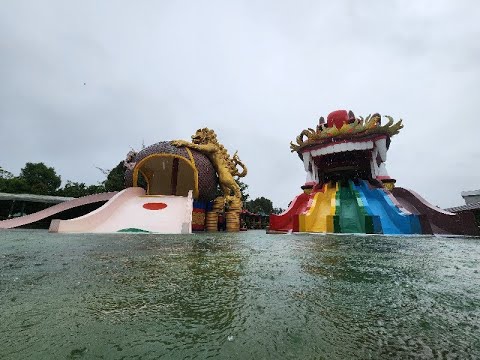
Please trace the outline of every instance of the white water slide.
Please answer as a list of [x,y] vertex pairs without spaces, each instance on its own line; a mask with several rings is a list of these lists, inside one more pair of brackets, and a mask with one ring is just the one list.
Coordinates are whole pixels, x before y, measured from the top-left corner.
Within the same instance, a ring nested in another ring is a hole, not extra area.
[[85,196],[60,203],[45,209],[28,215],[0,221],[0,229],[11,229],[31,224],[56,215],[67,210],[73,209],[78,207],[95,203],[108,201],[115,196],[118,192],[108,192]]
[[189,191],[188,196],[169,196],[163,195],[149,196],[145,195],[145,190],[139,187],[130,187],[118,193],[102,206],[89,214],[70,220],[52,220],[49,231],[67,233],[109,233],[121,231],[140,231],[169,234],[191,233],[193,204],[192,191]]

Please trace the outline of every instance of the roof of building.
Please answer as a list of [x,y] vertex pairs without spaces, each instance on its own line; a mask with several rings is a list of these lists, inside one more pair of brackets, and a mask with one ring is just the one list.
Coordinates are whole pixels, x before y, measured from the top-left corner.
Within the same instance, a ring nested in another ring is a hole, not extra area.
[[21,194],[1,193],[0,191],[0,201],[20,201],[31,202],[50,203],[55,204],[67,201],[74,199],[73,197],[49,196],[45,195],[25,194]]
[[480,209],[480,202],[476,202],[476,203],[469,204],[461,206],[456,207],[452,207],[444,210],[446,210],[452,212],[457,212],[469,210],[475,210]]
[[461,192],[461,196],[463,197],[468,196],[473,196],[480,195],[480,189],[477,190],[467,191],[465,191]]

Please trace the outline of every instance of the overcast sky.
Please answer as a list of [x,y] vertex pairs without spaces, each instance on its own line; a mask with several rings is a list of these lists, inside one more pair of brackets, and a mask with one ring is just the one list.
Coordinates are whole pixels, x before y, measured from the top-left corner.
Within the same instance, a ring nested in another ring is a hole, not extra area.
[[352,109],[357,116],[377,112],[403,119],[405,127],[392,141],[387,160],[387,170],[400,186],[415,190],[434,204],[444,207],[464,204],[459,192],[480,188],[480,123],[478,107],[480,88],[480,2],[472,1],[406,1],[280,1],[37,1],[5,0],[0,3],[0,166],[17,175],[26,162],[42,162],[54,167],[63,179],[94,184],[105,179],[97,167],[111,169],[133,148],[173,139],[189,139],[196,129],[205,126],[214,129],[231,154],[236,150],[249,169],[246,181],[252,198],[263,196],[271,199],[275,206],[286,207],[305,182],[305,171],[297,155],[290,152],[289,144],[303,129],[316,126],[319,117],[337,109]]

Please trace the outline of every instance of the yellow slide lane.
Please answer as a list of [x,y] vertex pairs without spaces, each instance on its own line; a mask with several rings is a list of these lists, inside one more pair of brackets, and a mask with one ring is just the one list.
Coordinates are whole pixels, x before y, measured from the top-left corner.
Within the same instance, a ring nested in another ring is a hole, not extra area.
[[315,196],[310,209],[305,213],[300,215],[299,223],[302,225],[300,230],[307,232],[333,232],[333,226],[327,226],[327,215],[335,215],[335,195],[337,190],[334,183],[330,183],[326,185],[324,192],[318,192]]

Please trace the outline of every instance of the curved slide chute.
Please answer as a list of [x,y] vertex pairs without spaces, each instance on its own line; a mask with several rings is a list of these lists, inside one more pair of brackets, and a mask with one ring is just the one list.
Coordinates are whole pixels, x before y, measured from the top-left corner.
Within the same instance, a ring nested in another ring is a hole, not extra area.
[[104,202],[113,198],[118,192],[106,192],[77,198],[57,204],[46,209],[27,215],[11,219],[0,221],[0,229],[10,229],[23,226],[34,223],[68,210],[82,206],[99,202]]
[[286,232],[291,231],[299,231],[298,215],[304,212],[308,205],[309,200],[311,196],[310,194],[303,193],[295,197],[295,198],[291,203],[288,209],[284,212],[280,214],[276,215],[274,214],[270,215],[270,231]]
[[179,196],[165,196],[161,195],[151,196],[145,196],[145,190],[139,187],[131,187],[120,192],[100,208],[86,215],[70,220],[52,220],[49,231],[53,232],[82,233],[108,233],[122,231],[136,231],[173,234],[178,233],[191,233],[193,201],[191,190],[187,197]]
[[349,233],[373,233],[374,229],[372,217],[365,208],[360,196],[354,187],[353,182],[349,181],[349,184],[343,184],[339,187],[339,191],[337,191],[336,200],[338,204],[336,210],[336,215],[338,218],[339,229],[334,232]]
[[299,215],[299,223],[300,231],[311,232],[334,232],[333,216],[335,215],[335,210],[336,204],[335,197],[337,189],[335,182],[330,182],[332,183],[325,184],[323,190],[315,193],[311,207],[303,213]]
[[439,234],[459,234],[476,236],[480,235],[480,231],[475,224],[474,214],[470,213],[460,213],[458,214],[445,211],[431,204],[418,194],[413,191],[399,187],[395,187],[391,192],[400,205],[409,211],[415,214],[422,214],[427,221],[421,221],[422,229],[424,234],[432,233]]
[[361,180],[359,186],[354,185],[356,189],[366,200],[365,202],[370,213],[379,217],[381,224],[381,231],[385,234],[421,234],[422,232],[418,216],[404,212],[394,204],[386,190],[378,188],[370,188],[369,184],[364,180]]

